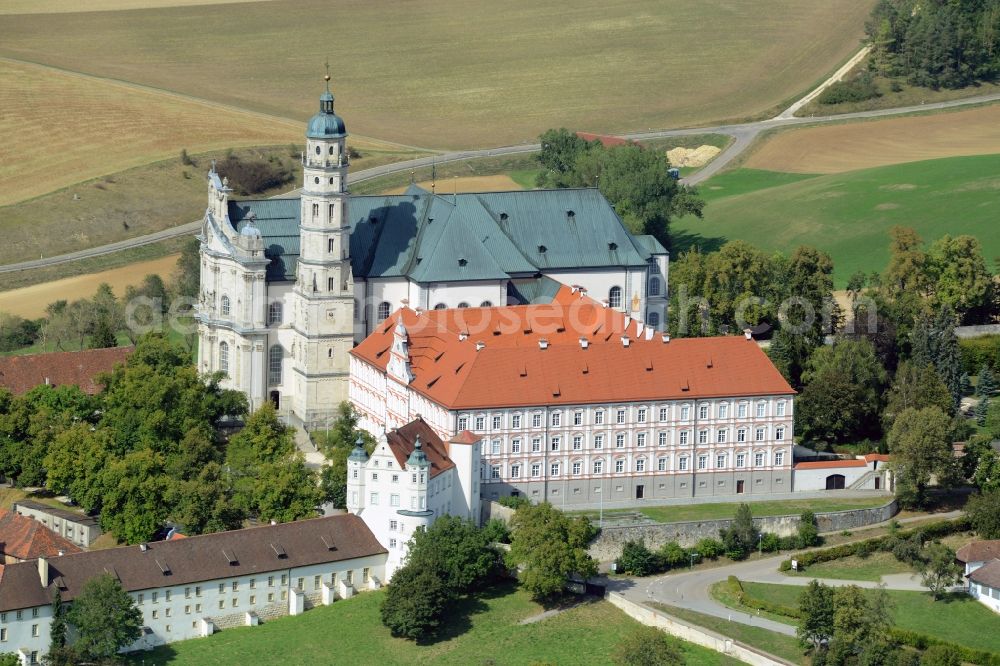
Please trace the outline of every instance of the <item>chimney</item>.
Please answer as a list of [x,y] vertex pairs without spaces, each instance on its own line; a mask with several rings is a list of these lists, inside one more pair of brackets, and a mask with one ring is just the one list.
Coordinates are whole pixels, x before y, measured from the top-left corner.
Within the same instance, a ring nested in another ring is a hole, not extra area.
[[748,328],[745,328],[743,332],[746,340],[752,340],[752,330]]
[[585,337],[580,337],[579,340],[580,345],[582,349],[587,349],[589,345],[589,340]]
[[602,299],[602,304],[604,308],[608,308],[609,306],[609,300],[607,299]]
[[47,587],[49,583],[49,565],[47,559],[41,555],[38,559],[38,570],[40,581],[42,587]]
[[463,331],[459,333],[459,340],[464,342],[467,338],[468,340],[469,335],[467,331]]
[[477,341],[476,344],[476,351],[480,351],[485,348],[486,344],[482,341]]
[[622,345],[626,348],[630,346],[630,340],[628,336],[624,334],[621,338]]
[[539,348],[543,350],[547,349],[549,345],[549,344],[548,340],[544,338],[540,338],[538,341]]
[[62,556],[66,553],[62,550],[58,550],[58,556]]
[[662,342],[665,344],[670,342],[670,335],[666,333],[665,333],[663,334],[662,335]]

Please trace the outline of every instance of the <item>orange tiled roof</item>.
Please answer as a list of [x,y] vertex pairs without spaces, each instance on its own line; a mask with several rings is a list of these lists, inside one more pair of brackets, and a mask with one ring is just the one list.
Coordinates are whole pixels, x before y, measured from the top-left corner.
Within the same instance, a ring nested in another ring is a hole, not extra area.
[[36,559],[40,556],[53,557],[58,556],[61,551],[66,554],[82,552],[80,548],[35,520],[6,509],[0,509],[0,550],[5,554],[21,560]]
[[418,418],[399,428],[386,433],[387,443],[401,469],[404,468],[407,460],[414,449],[415,438],[419,435],[422,449],[431,465],[430,477],[434,477],[446,470],[453,468],[455,464],[448,456],[445,445],[433,430],[423,419]]
[[998,558],[1000,558],[1000,540],[981,540],[971,542],[958,549],[956,553],[956,559],[962,562],[975,562],[979,561],[983,562]]
[[846,460],[819,461],[807,462],[801,462],[794,465],[794,470],[821,469],[847,468],[868,467],[865,461],[856,459],[852,460],[848,459]]
[[55,386],[66,385],[76,385],[89,394],[96,394],[103,388],[95,382],[95,377],[100,373],[112,371],[115,366],[124,362],[135,347],[114,347],[112,348],[67,352],[58,352],[4,357],[0,358],[0,387],[6,388],[15,394],[23,394],[39,385],[50,384]]
[[[792,395],[793,391],[759,346],[741,336],[678,339],[665,343],[662,336],[627,316],[563,287],[552,304],[419,312],[404,308],[394,313],[350,353],[385,371],[396,325],[401,321],[407,331],[411,367],[414,377],[410,388],[451,409],[590,403],[735,396]],[[623,335],[629,338],[628,347],[622,342]],[[586,338],[586,349],[579,339]]]
[[887,454],[882,454],[873,453],[864,455],[864,460],[867,462],[871,462],[875,461],[884,463],[890,461],[890,456]]

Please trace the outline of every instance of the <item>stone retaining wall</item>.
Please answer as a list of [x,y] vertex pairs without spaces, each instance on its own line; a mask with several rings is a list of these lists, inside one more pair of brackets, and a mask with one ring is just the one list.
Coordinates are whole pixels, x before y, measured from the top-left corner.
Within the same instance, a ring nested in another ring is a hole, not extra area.
[[[701,538],[718,538],[720,531],[729,527],[732,521],[725,519],[614,527],[605,527],[590,545],[589,554],[599,561],[610,561],[620,556],[623,545],[627,542],[641,540],[651,549],[656,549],[671,541],[676,541],[683,547],[693,547]],[[837,532],[849,529],[854,529],[888,520],[898,512],[897,500],[893,499],[884,505],[879,507],[816,514],[819,532]],[[754,522],[759,530],[784,536],[795,535],[800,521],[798,515],[786,515],[755,518]]]
[[660,629],[666,633],[681,639],[732,657],[753,666],[785,666],[791,663],[763,653],[753,648],[706,629],[694,626],[667,614],[636,603],[629,600],[617,592],[607,592],[605,599],[642,624]]
[[497,502],[489,500],[481,499],[481,505],[480,520],[483,526],[492,518],[498,518],[507,524],[515,513],[514,509],[502,505]]

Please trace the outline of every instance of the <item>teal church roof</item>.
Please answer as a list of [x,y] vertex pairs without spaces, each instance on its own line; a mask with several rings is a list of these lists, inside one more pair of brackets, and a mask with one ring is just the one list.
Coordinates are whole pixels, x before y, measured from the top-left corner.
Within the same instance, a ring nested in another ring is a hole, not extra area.
[[[607,200],[595,189],[569,189],[435,195],[413,185],[402,195],[351,196],[349,201],[350,251],[353,275],[359,279],[404,277],[419,283],[514,279],[518,289],[530,292],[548,290],[548,285],[531,285],[516,279],[536,277],[540,272],[558,272],[562,270],[644,267],[652,255],[667,253],[652,237],[630,235]],[[266,256],[271,259],[267,275],[270,281],[294,280],[299,248],[300,202],[299,198],[230,201],[228,218],[238,231],[251,222],[263,236]]]
[[346,136],[346,129],[343,119],[334,113],[334,98],[328,87],[320,98],[320,111],[310,119],[307,125],[306,137],[312,139],[320,139],[337,138]]

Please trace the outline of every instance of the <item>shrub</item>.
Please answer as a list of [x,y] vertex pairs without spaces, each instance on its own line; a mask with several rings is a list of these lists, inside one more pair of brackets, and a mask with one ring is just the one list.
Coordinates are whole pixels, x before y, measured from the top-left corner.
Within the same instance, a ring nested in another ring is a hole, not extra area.
[[677,542],[673,541],[665,544],[660,549],[658,554],[662,564],[667,569],[685,566],[689,563],[689,557],[688,552],[681,547]]
[[618,560],[618,568],[620,572],[640,576],[648,576],[660,570],[660,564],[656,555],[646,547],[643,541],[629,541],[624,544],[622,554]]
[[530,500],[526,497],[522,496],[506,496],[498,498],[497,502],[501,505],[515,510],[523,506],[527,506],[531,504]]
[[230,186],[240,195],[245,196],[259,193],[282,185],[291,181],[294,175],[291,169],[287,169],[281,164],[272,164],[261,160],[243,161],[230,151],[225,159],[217,164],[217,171],[229,179]]
[[724,554],[725,550],[722,543],[719,540],[706,537],[698,541],[694,549],[702,559],[709,559],[713,560]]
[[812,511],[806,511],[801,514],[799,524],[797,529],[798,541],[798,547],[802,548],[806,548],[818,545],[820,540],[817,523],[815,515]]
[[782,539],[773,533],[765,533],[761,542],[761,549],[765,552],[775,552],[781,549],[782,543]]
[[969,375],[976,375],[982,366],[986,365],[995,373],[1000,373],[1000,335],[988,335],[979,337],[959,340],[959,348],[962,365],[962,369]]
[[867,71],[851,80],[836,82],[827,88],[818,98],[819,103],[829,105],[851,102],[859,102],[882,96],[872,77]]
[[1000,655],[988,651],[978,650],[939,639],[935,637],[909,630],[893,627],[890,631],[890,638],[898,643],[922,650],[926,650],[933,646],[940,646],[949,648],[957,653],[961,661],[982,666],[1000,666]]
[[491,518],[482,529],[489,543],[510,543],[510,532],[505,522],[498,518]]
[[681,666],[686,662],[681,648],[677,641],[656,628],[650,627],[640,627],[622,638],[616,647],[613,659],[615,664],[619,664],[623,666]]
[[727,583],[730,588],[732,594],[736,596],[740,604],[746,607],[760,610],[791,618],[799,618],[801,614],[798,608],[791,607],[754,597],[745,591],[740,580],[735,576],[728,576]]
[[188,154],[186,149],[182,149],[180,155],[180,160],[183,165],[188,166],[194,166],[195,164]]
[[922,535],[918,532],[912,534],[906,539],[899,540],[892,550],[893,556],[899,561],[910,565],[914,565],[922,561],[921,545],[922,543]]

